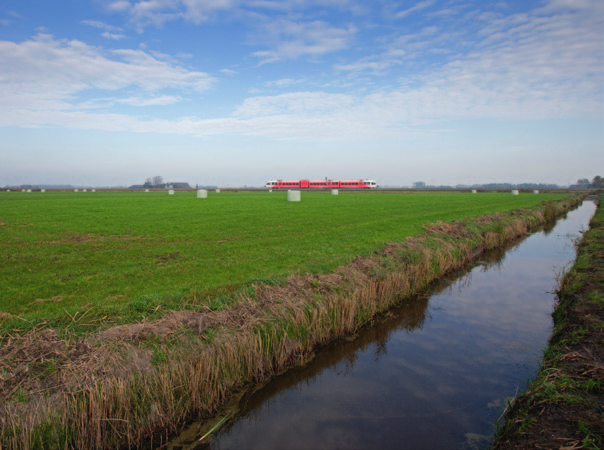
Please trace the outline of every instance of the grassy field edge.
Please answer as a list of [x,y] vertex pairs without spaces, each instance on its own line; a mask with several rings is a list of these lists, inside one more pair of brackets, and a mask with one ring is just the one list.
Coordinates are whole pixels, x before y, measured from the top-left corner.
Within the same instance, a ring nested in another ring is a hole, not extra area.
[[604,210],[602,202],[604,194],[600,194],[598,208],[590,223],[590,228],[584,235],[578,247],[577,257],[573,266],[562,277],[558,291],[558,303],[553,313],[554,323],[554,332],[544,353],[544,359],[537,376],[527,389],[511,404],[503,425],[498,432],[491,449],[539,449],[543,448],[588,449],[601,449],[604,441],[604,336]]
[[563,214],[580,203],[584,196],[574,195],[560,201],[545,203],[535,208],[484,216],[465,221],[427,225],[425,233],[388,246],[367,257],[358,258],[328,274],[298,276],[274,282],[267,280],[240,290],[225,309],[201,311],[174,311],[158,321],[124,325],[87,336],[59,336],[53,329],[37,329],[25,335],[8,338],[0,350],[0,368],[2,375],[0,418],[0,447],[8,449],[127,448],[161,445],[186,422],[194,417],[213,417],[236,393],[269,379],[289,367],[302,363],[319,347],[354,332],[386,309],[425,288],[435,279],[474,260],[484,251],[498,247]]

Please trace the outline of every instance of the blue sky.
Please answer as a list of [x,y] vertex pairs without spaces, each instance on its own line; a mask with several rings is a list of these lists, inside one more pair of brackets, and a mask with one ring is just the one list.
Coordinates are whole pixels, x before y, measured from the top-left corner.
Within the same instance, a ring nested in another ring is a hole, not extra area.
[[157,174],[174,181],[226,186],[261,185],[267,180],[281,178],[371,178],[383,185],[409,185],[415,181],[440,184],[536,181],[563,184],[604,173],[604,4],[601,0],[481,1],[434,0],[382,1],[331,0],[67,0],[61,1],[3,0],[0,12],[0,185],[28,183],[69,183],[83,185],[130,185]]

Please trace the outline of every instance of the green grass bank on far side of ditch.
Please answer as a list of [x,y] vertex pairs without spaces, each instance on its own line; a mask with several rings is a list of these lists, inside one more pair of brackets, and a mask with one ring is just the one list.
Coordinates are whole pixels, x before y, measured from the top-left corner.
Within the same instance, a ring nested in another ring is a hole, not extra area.
[[491,448],[497,450],[554,448],[598,450],[604,447],[604,203],[604,194],[600,193],[598,209],[577,249],[577,257],[572,267],[563,276],[557,293],[559,301],[553,313],[554,331],[548,346],[544,352],[543,363],[536,378],[512,404]]
[[556,200],[569,195],[564,193],[514,196],[509,193],[417,193],[341,192],[338,197],[326,192],[303,192],[301,203],[286,202],[287,192],[223,192],[210,192],[208,199],[197,199],[194,192],[177,192],[173,197],[164,192],[31,192],[0,192],[0,306],[2,333],[26,331],[43,322],[60,329],[70,327],[73,332],[82,333],[149,318],[158,318],[168,310],[222,307],[232,294],[255,281],[279,281],[292,274],[325,273],[360,256],[368,255],[390,242],[398,242],[423,232],[423,226],[437,221],[444,222],[532,207],[544,201]]

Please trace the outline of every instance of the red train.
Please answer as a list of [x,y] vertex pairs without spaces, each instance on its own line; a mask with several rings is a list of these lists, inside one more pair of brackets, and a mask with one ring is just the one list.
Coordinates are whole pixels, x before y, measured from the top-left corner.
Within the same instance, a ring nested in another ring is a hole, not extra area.
[[365,189],[378,188],[377,183],[373,180],[325,180],[321,181],[301,180],[295,181],[271,180],[266,183],[265,187],[269,189]]

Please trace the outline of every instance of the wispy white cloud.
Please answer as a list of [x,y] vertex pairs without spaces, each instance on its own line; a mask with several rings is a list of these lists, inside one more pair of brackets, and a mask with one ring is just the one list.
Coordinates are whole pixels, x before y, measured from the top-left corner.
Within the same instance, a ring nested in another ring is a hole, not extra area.
[[7,10],[6,13],[11,16],[17,18],[23,18],[23,16],[22,16],[16,12],[11,10]]
[[259,10],[267,10],[284,12],[288,12],[298,10],[302,10],[311,9],[319,7],[324,8],[339,8],[339,9],[355,11],[363,6],[363,2],[351,0],[249,0],[245,2],[245,7],[252,8]]
[[542,7],[541,12],[547,13],[572,10],[588,11],[588,12],[596,14],[604,12],[604,4],[598,0],[550,0]]
[[[240,0],[135,0],[133,1],[117,1],[109,4],[108,9],[127,14],[130,20],[140,31],[148,25],[163,26],[166,22],[174,20],[184,20],[198,24],[208,20],[220,12],[227,12],[233,17],[253,19],[250,23],[256,30],[253,40],[256,44],[268,48],[252,53],[260,61],[258,65],[306,57],[314,58],[347,48],[350,44],[351,38],[357,31],[355,26],[338,27],[321,20],[308,21],[298,15],[293,21],[288,14],[295,10],[303,10],[318,6],[354,9],[356,2],[349,0],[310,1],[288,0],[280,2],[264,1],[256,1],[244,2]],[[253,11],[269,10],[284,13],[283,17],[271,17]]]
[[107,108],[112,107],[115,103],[117,99],[113,97],[106,97],[104,98],[96,98],[84,101],[76,104],[74,109],[83,110],[98,109],[103,108]]
[[230,69],[221,69],[220,72],[225,74],[228,75],[234,75],[238,74],[238,72],[234,70]]
[[301,83],[305,81],[305,79],[298,79],[284,78],[286,79],[281,79],[277,80],[269,81],[265,83],[265,86],[270,87],[287,87],[296,84]]
[[348,47],[352,38],[357,31],[355,27],[341,28],[332,27],[324,21],[304,22],[296,22],[284,19],[274,21],[263,29],[267,33],[263,39],[273,46],[273,49],[256,52],[252,54],[261,60],[260,65],[279,61],[295,59],[303,56],[316,57],[341,50]]
[[132,6],[130,2],[125,0],[118,0],[116,1],[111,1],[108,6],[108,10],[119,12],[128,11]]
[[80,22],[86,25],[105,30],[110,32],[113,31],[121,31],[123,30],[119,27],[113,26],[114,25],[107,24],[101,21],[95,20],[83,20]]
[[146,106],[165,106],[181,102],[183,100],[180,96],[164,95],[158,96],[143,96],[123,98],[110,97],[102,98],[97,98],[85,101],[78,104],[72,109],[82,110],[101,109],[106,109],[114,106],[117,104],[125,104],[125,105],[141,107]]
[[14,11],[10,10],[7,10],[3,12],[11,17],[12,17],[12,19],[6,18],[0,18],[0,25],[5,26],[10,26],[15,20],[13,19],[24,19],[21,15]]
[[438,10],[429,13],[429,16],[434,17],[438,17],[442,19],[450,18],[458,15],[462,13],[464,9],[468,8],[471,5],[467,4],[459,5],[448,7]]
[[98,29],[105,30],[101,35],[106,39],[117,40],[123,39],[127,37],[126,35],[119,33],[119,32],[124,30],[119,27],[104,23],[104,22],[96,20],[82,20],[81,23]]
[[162,26],[164,23],[172,20],[181,19],[198,24],[209,19],[214,12],[235,9],[241,0],[136,0],[130,1],[120,0],[109,3],[108,9],[117,12],[126,13],[130,18],[131,22],[135,24],[139,27],[144,27],[148,25]]
[[323,92],[298,92],[274,96],[256,97],[246,99],[242,105],[235,111],[235,116],[240,117],[251,117],[281,115],[289,115],[324,114],[349,107],[354,103],[354,99],[351,95],[339,94],[330,94]]
[[123,8],[122,11],[126,11],[130,16],[131,21],[139,27],[143,27],[147,25],[154,25],[160,27],[166,22],[172,20],[182,17],[182,13],[178,11],[179,2],[171,0],[144,0],[125,5],[121,1],[118,7],[114,4],[111,6],[115,9],[116,7]]
[[184,18],[195,23],[199,23],[209,19],[211,12],[223,10],[228,10],[233,8],[239,4],[239,0],[181,0],[185,8]]
[[163,106],[173,104],[182,101],[182,98],[178,96],[164,95],[160,96],[148,98],[142,97],[132,97],[125,99],[118,99],[117,101],[118,103],[127,104],[133,106],[151,106],[158,105]]
[[412,7],[402,11],[395,13],[394,17],[398,19],[403,18],[414,12],[427,8],[431,6],[435,3],[435,0],[424,0],[419,2]]
[[[379,74],[386,73],[391,67],[403,64],[402,60],[399,58],[393,58],[388,52],[380,55],[367,57],[352,63],[346,64],[334,64],[335,71],[363,72],[367,71],[372,72],[375,74]],[[406,53],[402,51],[398,56],[402,56]]]
[[[321,140],[343,140],[405,135],[414,125],[449,120],[484,118],[507,119],[602,118],[604,101],[603,49],[601,43],[604,15],[596,13],[600,7],[595,1],[590,7],[574,7],[555,1],[534,12],[498,17],[488,23],[475,16],[479,39],[471,50],[451,56],[443,63],[415,76],[412,83],[402,79],[400,86],[386,88],[367,94],[335,94],[327,92],[298,92],[268,96],[257,95],[242,101],[232,116],[207,120],[191,117],[172,120],[103,113],[75,108],[70,99],[78,93],[92,88],[114,91],[126,87],[149,91],[148,95],[132,94],[120,103],[168,102],[180,99],[157,92],[164,88],[206,90],[214,80],[205,73],[194,72],[142,50],[118,50],[105,52],[78,41],[59,41],[47,36],[20,43],[0,42],[0,58],[9,71],[0,81],[0,99],[7,107],[0,109],[0,125],[38,126],[45,124],[70,127],[186,134],[197,136],[224,134],[254,135],[278,139]],[[346,71],[368,69],[378,71],[393,67],[422,52],[440,51],[444,32],[426,28],[412,35],[396,36],[384,45],[381,53],[338,68]],[[313,54],[298,51],[279,53],[281,41],[301,39],[303,47],[309,43],[307,24],[285,21],[276,27],[276,58],[285,58]],[[315,29],[318,43],[331,27],[321,22]],[[343,41],[324,48],[335,49],[349,44],[351,33],[345,30]],[[270,86],[287,86],[293,78],[282,78]]]
[[180,63],[178,55],[177,56],[173,56],[160,51],[152,50],[148,50],[148,53],[158,60],[167,62],[172,64],[177,65]]
[[[210,88],[215,80],[206,73],[191,71],[172,63],[160,60],[141,50],[120,49],[105,51],[76,40],[57,40],[53,36],[41,34],[30,40],[19,43],[0,41],[0,61],[3,68],[0,84],[1,123],[17,123],[10,119],[11,112],[15,112],[15,119],[36,111],[50,119],[53,115],[76,109],[72,101],[76,96],[89,90],[115,91],[126,88],[152,93],[146,104],[170,104],[181,99],[175,96],[157,95],[163,89],[191,90],[201,92]],[[146,100],[126,99],[125,103],[142,105]]]
[[122,34],[118,34],[107,32],[103,32],[102,35],[103,38],[114,40],[118,40],[126,38],[127,36]]
[[376,75],[381,75],[389,73],[393,67],[400,66],[406,61],[424,56],[429,52],[447,52],[441,48],[437,46],[453,37],[448,32],[442,32],[437,26],[427,26],[413,34],[408,34],[397,36],[391,36],[388,41],[383,41],[382,47],[383,51],[377,54],[364,57],[354,62],[348,63],[338,63],[333,66],[336,71],[340,71],[356,73],[365,72],[370,72]]
[[256,14],[262,14],[268,12],[288,14],[297,11],[304,11],[318,8],[336,8],[357,13],[366,12],[367,8],[362,1],[355,0],[245,0],[166,0],[120,0],[111,2],[107,5],[109,10],[128,14],[132,22],[141,27],[152,25],[160,26],[168,21],[180,19],[198,24],[210,19],[216,14],[224,11],[236,13],[243,13],[252,11]]

